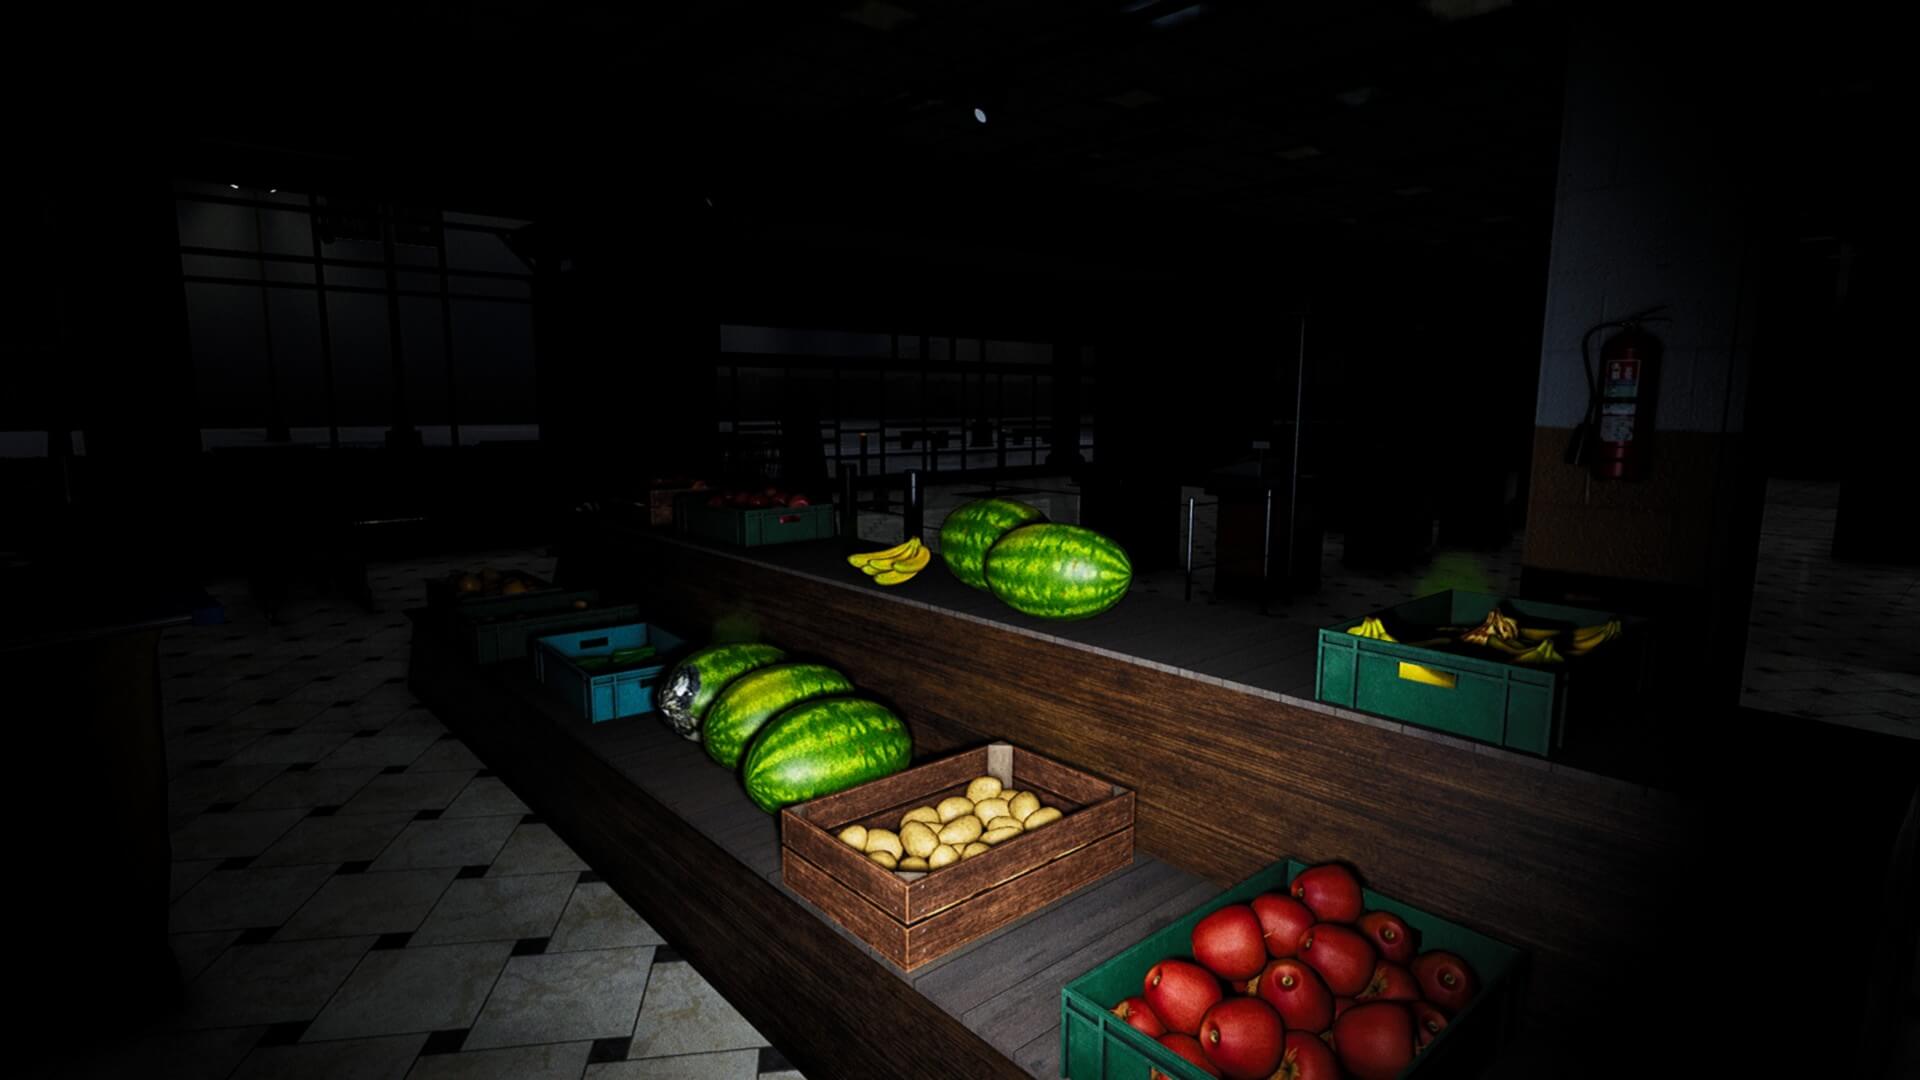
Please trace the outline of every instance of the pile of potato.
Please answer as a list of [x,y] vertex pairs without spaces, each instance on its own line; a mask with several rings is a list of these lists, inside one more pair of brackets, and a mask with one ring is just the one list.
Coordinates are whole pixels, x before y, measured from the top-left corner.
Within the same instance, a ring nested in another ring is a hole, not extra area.
[[1061,810],[1042,805],[1035,793],[1003,790],[1000,780],[984,775],[969,782],[966,795],[949,797],[935,806],[922,806],[904,813],[898,831],[852,825],[839,832],[839,839],[884,868],[904,875],[935,870],[980,854],[1002,841],[1061,819]]

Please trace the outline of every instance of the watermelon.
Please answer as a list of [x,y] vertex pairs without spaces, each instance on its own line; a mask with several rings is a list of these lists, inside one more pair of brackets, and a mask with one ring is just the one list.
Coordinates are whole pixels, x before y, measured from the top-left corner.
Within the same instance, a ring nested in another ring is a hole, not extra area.
[[940,530],[940,546],[942,558],[955,577],[974,588],[984,590],[989,587],[983,575],[983,559],[989,548],[1004,535],[1017,527],[1045,520],[1045,516],[1031,505],[1008,499],[988,498],[963,504],[948,515]]
[[1125,595],[1131,583],[1131,564],[1124,550],[1107,536],[1079,526],[1053,523],[1038,523],[1017,528],[1007,533],[988,550],[984,564],[986,580],[996,597],[1014,609],[1036,617],[1065,620],[1085,618],[1109,609]]
[[702,720],[715,697],[732,681],[744,673],[783,660],[786,653],[772,645],[749,643],[715,644],[690,655],[671,670],[656,690],[656,705],[672,730],[687,739],[697,741]]
[[839,695],[810,701],[786,710],[765,727],[748,750],[741,770],[748,795],[764,810],[772,814],[785,805],[817,798],[898,772],[909,763],[912,739],[900,718],[884,706],[864,698]]
[[767,722],[786,709],[812,698],[852,691],[854,685],[843,674],[822,664],[785,663],[760,668],[737,678],[721,692],[709,708],[701,728],[701,737],[710,758],[729,769],[736,766],[751,740]]

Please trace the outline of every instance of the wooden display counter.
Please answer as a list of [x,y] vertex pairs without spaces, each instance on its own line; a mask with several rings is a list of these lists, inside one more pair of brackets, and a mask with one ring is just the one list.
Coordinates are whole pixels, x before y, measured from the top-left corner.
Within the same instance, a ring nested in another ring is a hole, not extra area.
[[1137,792],[1136,843],[1140,850],[1224,887],[1284,856],[1353,862],[1376,888],[1531,952],[1528,1004],[1534,1020],[1578,1022],[1583,1009],[1600,1007],[1629,976],[1617,959],[1658,947],[1673,931],[1674,898],[1700,846],[1700,821],[1690,805],[1669,793],[1128,656],[1092,641],[1126,629],[1119,617],[1135,599],[1092,621],[1055,626],[1018,616],[936,568],[898,589],[878,589],[845,566],[841,543],[802,544],[745,555],[655,533],[607,528],[587,534],[562,553],[561,573],[599,585],[691,637],[754,636],[831,663],[909,720],[918,755],[1003,739],[1110,779]]

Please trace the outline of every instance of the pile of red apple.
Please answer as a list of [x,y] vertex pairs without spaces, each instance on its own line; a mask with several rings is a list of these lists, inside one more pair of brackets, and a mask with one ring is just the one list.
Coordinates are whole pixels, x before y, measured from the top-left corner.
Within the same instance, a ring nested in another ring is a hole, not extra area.
[[1397,914],[1364,910],[1360,882],[1345,865],[1325,863],[1295,877],[1289,895],[1270,893],[1222,908],[1201,919],[1192,932],[1192,960],[1171,957],[1154,966],[1145,976],[1143,994],[1120,1002],[1112,1012],[1209,1075],[1237,1080],[1383,1080],[1397,1076],[1474,997],[1478,983],[1465,960],[1444,950],[1416,953],[1417,936]]
[[716,493],[707,498],[706,505],[713,508],[761,509],[779,506],[796,508],[810,506],[811,502],[805,494],[788,494],[778,487],[770,485],[756,492],[733,491]]

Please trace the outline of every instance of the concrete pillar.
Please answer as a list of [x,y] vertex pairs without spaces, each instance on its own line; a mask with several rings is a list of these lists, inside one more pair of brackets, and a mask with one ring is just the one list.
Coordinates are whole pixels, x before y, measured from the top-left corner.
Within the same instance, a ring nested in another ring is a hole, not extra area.
[[[1721,145],[1723,117],[1693,78],[1682,45],[1663,52],[1656,36],[1637,33],[1632,22],[1590,16],[1573,24],[1547,293],[1524,556],[1524,586],[1529,595],[1637,609],[1662,618],[1670,634],[1685,639],[1690,657],[1679,685],[1702,700],[1731,705],[1737,693],[1760,497],[1743,435],[1753,307],[1749,277],[1750,219],[1743,206],[1744,184],[1732,150]],[[1650,327],[1663,343],[1648,472],[1639,481],[1608,481],[1563,459],[1570,436],[1586,411],[1588,389],[1579,346],[1590,326],[1663,304],[1671,320]]]

